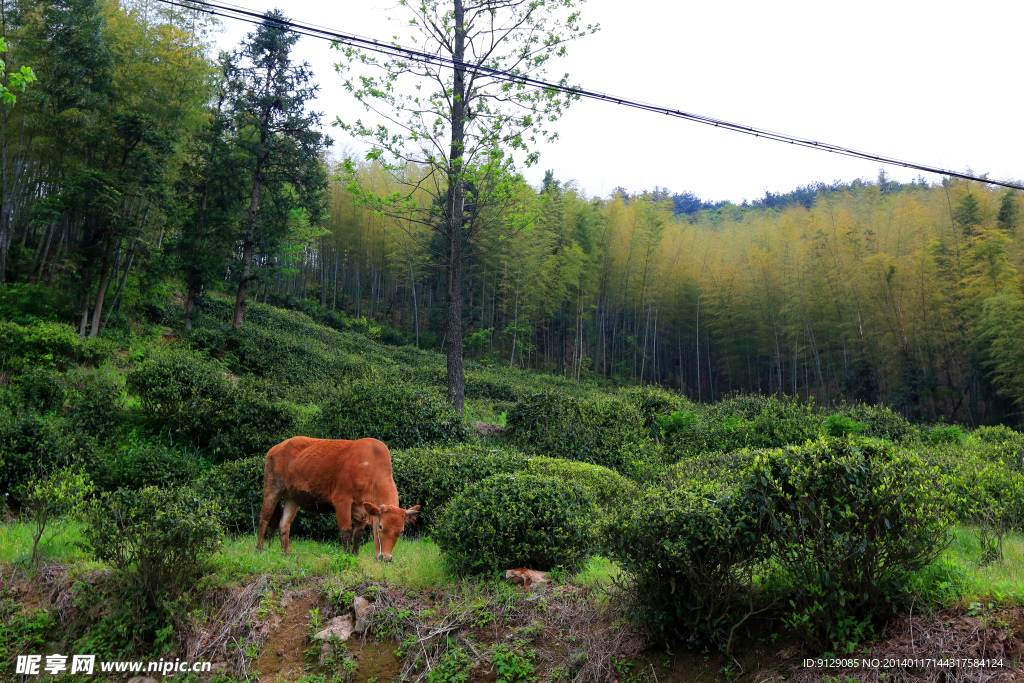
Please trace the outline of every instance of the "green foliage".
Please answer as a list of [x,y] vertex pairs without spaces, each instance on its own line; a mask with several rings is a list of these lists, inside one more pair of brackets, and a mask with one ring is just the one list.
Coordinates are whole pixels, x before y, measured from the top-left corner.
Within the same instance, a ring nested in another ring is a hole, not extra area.
[[927,433],[927,439],[932,445],[947,444],[958,444],[964,441],[964,434],[960,426],[939,424],[933,426]]
[[0,319],[27,326],[44,321],[54,321],[71,319],[74,315],[74,297],[69,292],[40,284],[16,283],[7,283],[0,291]]
[[835,411],[836,414],[842,415],[866,426],[861,435],[869,437],[882,438],[898,443],[915,439],[917,434],[915,427],[909,421],[886,405],[880,404],[857,403],[851,406],[845,406]]
[[869,627],[900,604],[915,573],[935,559],[945,543],[952,516],[947,510],[945,496],[933,486],[920,457],[870,439],[842,440],[824,439],[806,445],[760,454],[745,478],[744,495],[768,521],[775,544],[773,558],[794,585],[792,624],[821,647],[837,650],[864,637]]
[[443,507],[465,486],[498,474],[509,474],[523,471],[528,467],[529,459],[517,451],[501,451],[471,444],[459,444],[451,446],[419,447],[392,451],[392,471],[399,495],[400,504],[407,506],[420,504],[422,512],[418,517],[415,529],[426,531],[433,528]]
[[606,550],[632,577],[640,618],[653,626],[666,637],[686,639],[690,644],[706,644],[728,649],[732,626],[740,619],[738,607],[750,589],[748,573],[763,552],[761,521],[740,498],[694,481],[691,485],[673,489],[650,488],[632,504],[620,509],[606,532]]
[[469,428],[438,392],[418,390],[392,377],[374,375],[366,378],[349,380],[342,383],[322,400],[320,414],[313,420],[312,428],[315,435],[323,438],[342,439],[376,438],[396,449],[434,443],[452,443],[466,440],[469,435]]
[[20,503],[19,493],[28,484],[45,476],[51,471],[64,467],[71,467],[93,472],[100,468],[100,453],[95,438],[70,427],[66,419],[59,419],[27,413],[13,414],[0,412],[0,489],[11,493],[12,503]]
[[537,653],[532,650],[520,651],[522,643],[517,642],[511,647],[504,644],[495,645],[490,652],[496,675],[495,683],[531,683],[536,680],[534,662]]
[[123,488],[135,490],[152,486],[169,487],[193,484],[203,471],[205,463],[197,456],[195,451],[180,447],[172,448],[157,442],[142,441],[122,444],[114,451],[101,459],[92,475],[95,482],[101,489],[109,491]]
[[999,444],[985,443],[966,448],[954,442],[939,445],[923,451],[922,457],[931,467],[930,475],[936,488],[948,493],[948,510],[958,521],[977,527],[982,547],[982,562],[1003,558],[1003,539],[1009,531],[1024,528],[1024,476],[1018,468],[1018,459],[1007,464],[998,457]]
[[684,458],[667,468],[663,478],[666,487],[670,489],[689,487],[692,481],[727,491],[740,482],[746,470],[753,462],[760,451],[741,449],[730,453],[712,452]]
[[83,472],[62,468],[28,484],[19,494],[23,511],[27,513],[34,525],[32,556],[33,563],[38,567],[41,559],[39,549],[45,534],[49,530],[48,540],[61,533],[69,521],[80,513],[86,499],[93,491],[93,484]]
[[434,539],[444,552],[450,568],[458,574],[492,573],[509,568],[520,567],[544,570],[558,566],[569,568],[579,566],[593,550],[595,543],[594,527],[599,512],[582,487],[573,482],[532,475],[495,475],[467,486],[449,502],[442,512],[434,533]]
[[42,653],[47,643],[54,637],[58,624],[56,617],[49,611],[25,607],[24,602],[13,591],[3,586],[0,590],[0,676],[8,680],[16,680],[15,666],[18,655]]
[[607,468],[582,462],[543,457],[531,457],[522,470],[526,473],[555,478],[574,482],[584,488],[588,498],[596,504],[598,508],[607,513],[632,503],[640,495],[640,488],[635,482],[616,472]]
[[460,647],[451,647],[445,651],[440,660],[428,673],[426,679],[428,683],[467,683],[469,679],[473,662],[464,648]]
[[824,426],[824,432],[826,436],[835,437],[854,436],[865,431],[867,427],[864,423],[860,423],[847,416],[841,415],[831,415],[826,418]]
[[268,399],[249,383],[234,383],[225,378],[217,365],[192,354],[173,350],[155,356],[138,365],[127,376],[127,388],[140,398],[145,412],[145,419],[155,431],[169,429],[171,434],[208,450],[216,462],[266,452],[269,448],[294,434],[298,416],[291,406]]
[[630,473],[637,465],[630,456],[636,453],[628,448],[644,440],[643,420],[639,410],[631,403],[619,398],[609,397],[588,397],[578,398],[556,393],[545,393],[531,396],[517,403],[508,413],[508,439],[529,453],[596,464],[624,473]]
[[62,407],[67,396],[68,391],[62,376],[55,369],[44,366],[27,366],[22,373],[12,377],[9,386],[5,389],[9,405],[18,407],[28,411],[43,413],[54,411]]
[[696,455],[703,452],[716,451],[728,452],[742,448],[769,448],[801,443],[817,437],[821,422],[812,404],[786,397],[767,397],[739,395],[717,403],[698,408],[681,410],[657,419],[664,439],[666,451],[678,456]]
[[639,411],[643,420],[643,425],[650,435],[660,434],[661,418],[685,410],[692,404],[679,394],[654,386],[642,386],[640,387],[632,387],[622,391],[620,395],[635,406]]
[[165,600],[172,599],[195,585],[194,581],[209,565],[209,557],[220,545],[223,528],[220,522],[220,510],[207,496],[188,488],[165,489],[149,487],[138,491],[121,489],[106,494],[90,503],[85,512],[85,525],[82,530],[86,547],[95,558],[112,566],[118,578],[130,590],[136,590],[145,597],[150,606],[158,608]]
[[26,367],[54,367],[62,370],[75,362],[94,365],[112,354],[114,347],[109,341],[97,338],[81,339],[71,326],[55,322],[41,322],[24,326],[13,322],[0,322],[0,366],[16,372]]

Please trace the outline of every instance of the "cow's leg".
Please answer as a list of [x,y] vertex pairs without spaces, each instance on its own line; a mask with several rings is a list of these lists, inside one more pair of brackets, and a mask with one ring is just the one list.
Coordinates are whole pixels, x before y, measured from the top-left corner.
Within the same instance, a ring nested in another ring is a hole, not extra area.
[[269,525],[272,529],[281,517],[279,501],[280,491],[268,490],[265,486],[264,499],[259,518],[258,538],[257,547],[259,551],[263,551],[263,544],[266,532]]
[[336,512],[336,516],[339,529],[341,544],[345,552],[351,552],[350,547],[353,537],[351,508],[352,504],[351,499],[341,499],[333,501]]
[[283,553],[290,554],[290,527],[298,509],[298,503],[289,500],[284,503],[284,508],[281,521],[280,530],[280,534]]
[[361,526],[353,531],[353,549],[352,551],[354,555],[358,556],[364,534],[365,526]]

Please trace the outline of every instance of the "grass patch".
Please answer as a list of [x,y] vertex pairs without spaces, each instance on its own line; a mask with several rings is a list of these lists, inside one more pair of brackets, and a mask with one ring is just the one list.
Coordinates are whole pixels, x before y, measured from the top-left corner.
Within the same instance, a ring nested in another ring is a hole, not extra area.
[[616,579],[622,577],[624,573],[620,566],[612,560],[599,556],[592,556],[586,562],[579,572],[571,577],[570,582],[576,585],[595,590],[603,590]]
[[949,547],[942,553],[942,559],[955,562],[965,569],[969,577],[966,592],[962,599],[966,603],[974,602],[982,598],[993,598],[1003,602],[1024,603],[1024,534],[1017,532],[1010,532],[1003,540],[1004,559],[981,564],[982,550],[978,532],[971,528],[959,525],[953,531],[953,540]]
[[409,589],[418,590],[447,584],[450,580],[444,572],[440,548],[428,537],[407,539],[399,538],[393,551],[393,561],[389,563],[380,562],[376,558],[372,542],[364,544],[359,551],[357,568],[359,573],[367,578],[383,583],[397,584]]
[[[67,565],[91,561],[89,555],[77,544],[84,540],[80,532],[80,525],[76,522],[70,522],[64,530],[45,543],[40,543],[40,554],[44,561],[54,561]],[[31,559],[33,524],[15,520],[0,524],[0,563],[28,563]]]

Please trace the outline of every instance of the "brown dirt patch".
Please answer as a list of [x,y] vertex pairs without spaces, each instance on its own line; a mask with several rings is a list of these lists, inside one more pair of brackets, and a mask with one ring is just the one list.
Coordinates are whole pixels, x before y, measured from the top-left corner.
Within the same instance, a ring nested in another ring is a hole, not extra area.
[[285,591],[276,605],[275,612],[268,620],[269,634],[263,644],[262,651],[256,665],[261,682],[286,681],[295,680],[306,674],[305,650],[309,647],[307,637],[309,633],[310,611],[318,606],[318,599],[315,589]]

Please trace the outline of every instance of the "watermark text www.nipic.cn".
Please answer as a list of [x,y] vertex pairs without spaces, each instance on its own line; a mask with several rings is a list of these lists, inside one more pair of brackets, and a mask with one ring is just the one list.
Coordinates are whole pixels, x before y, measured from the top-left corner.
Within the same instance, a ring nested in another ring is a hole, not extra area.
[[16,673],[24,675],[56,675],[66,673],[91,675],[97,673],[154,673],[164,675],[172,673],[203,672],[211,672],[211,662],[190,662],[177,659],[173,660],[139,661],[96,661],[96,655],[70,655],[53,654],[48,656],[38,655],[19,655],[16,661]]
[[803,659],[803,668],[884,669],[932,669],[955,668],[1001,668],[1005,666],[1003,658],[913,658],[886,657],[882,658],[829,658]]

